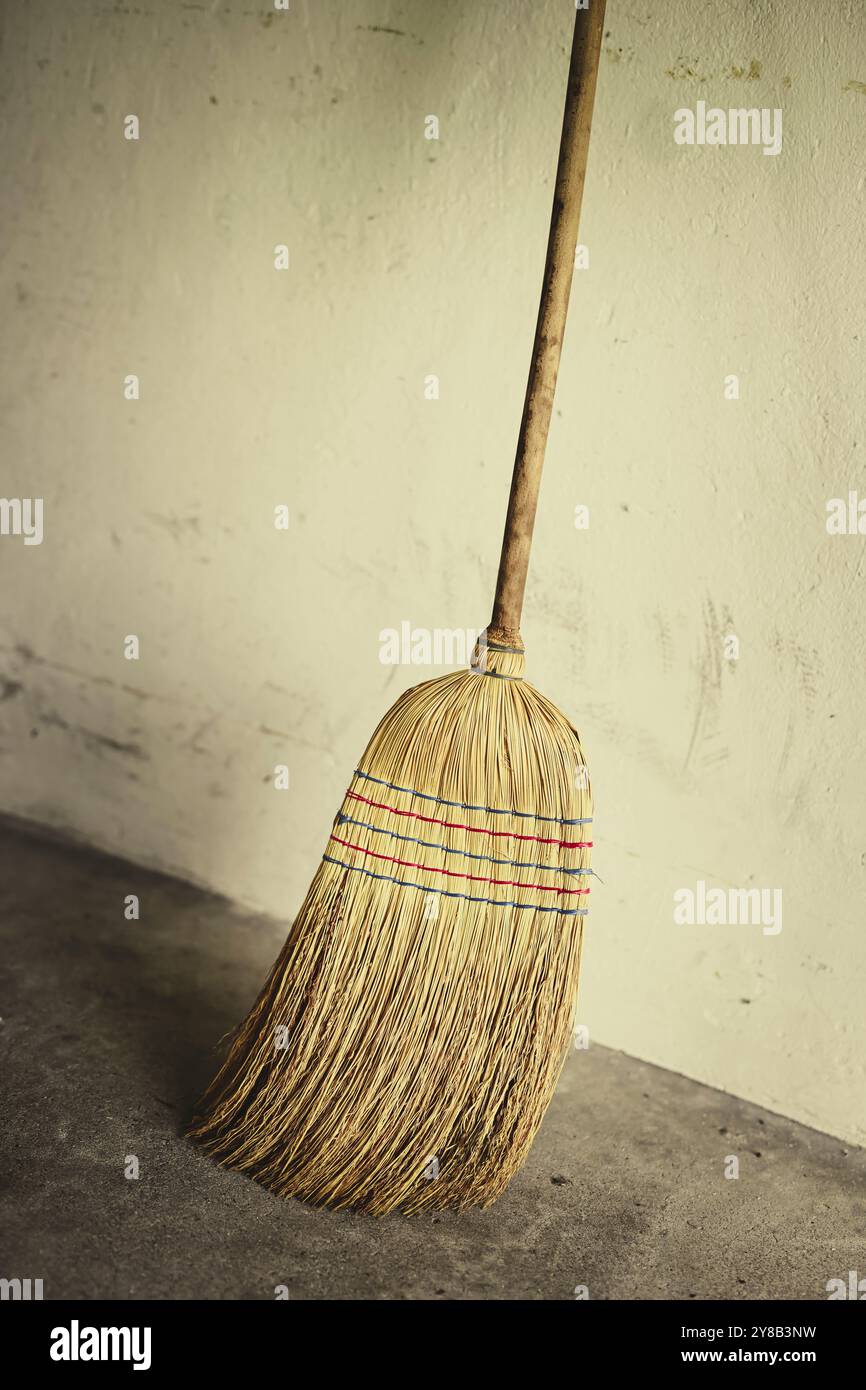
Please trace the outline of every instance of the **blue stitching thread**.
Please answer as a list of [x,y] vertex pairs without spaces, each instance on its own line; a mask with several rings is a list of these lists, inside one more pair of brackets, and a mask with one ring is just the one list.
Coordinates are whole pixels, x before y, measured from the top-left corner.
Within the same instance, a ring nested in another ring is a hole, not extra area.
[[539,912],[552,912],[562,915],[588,915],[588,909],[566,909],[538,905],[504,901],[472,896],[442,889],[435,889],[406,880],[401,880],[389,875],[376,873],[359,866],[349,865],[326,854],[323,857],[323,862],[331,863],[352,872],[360,872],[372,878],[391,882],[400,887],[412,887],[427,894],[434,893],[438,896],[459,898],[472,902],[478,902],[501,907],[512,907],[518,910],[531,910]]
[[570,875],[592,874],[591,868],[568,868],[551,865],[537,864],[492,857],[446,847],[442,842],[429,842],[417,837],[402,835],[392,830],[366,823],[340,812],[337,818],[337,824],[349,824],[364,828],[376,833],[385,834],[397,840],[418,844],[425,847],[440,849],[446,854],[455,854],[475,860],[508,866],[522,869],[543,870]]
[[356,768],[353,775],[403,793],[443,805],[474,811],[481,811],[491,814],[507,815],[564,825],[574,825],[591,824],[593,818],[566,819],[539,815],[512,810],[501,809],[449,800],[400,786],[375,777]]

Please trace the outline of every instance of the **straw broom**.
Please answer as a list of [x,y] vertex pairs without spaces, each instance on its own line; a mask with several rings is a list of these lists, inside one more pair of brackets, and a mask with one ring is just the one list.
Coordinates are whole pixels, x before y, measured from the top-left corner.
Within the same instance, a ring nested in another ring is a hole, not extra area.
[[475,649],[471,669],[426,682],[406,692],[380,722],[352,778],[319,867],[269,979],[200,1104],[189,1134],[222,1165],[249,1173],[277,1194],[377,1214],[488,1205],[503,1191],[527,1154],[553,1093],[571,1039],[590,872],[591,812],[589,785],[578,734],[566,717],[525,680],[520,618],[538,491],[570,290],[604,16],[604,0],[591,0],[591,10],[577,10],[547,260],[491,622]]

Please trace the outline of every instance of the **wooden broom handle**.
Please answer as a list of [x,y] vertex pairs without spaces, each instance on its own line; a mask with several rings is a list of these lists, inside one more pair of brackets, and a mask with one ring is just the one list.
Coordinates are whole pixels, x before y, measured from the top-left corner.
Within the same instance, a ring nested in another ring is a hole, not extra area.
[[572,282],[598,67],[603,35],[605,0],[589,0],[589,8],[576,13],[556,182],[542,292],[507,513],[492,617],[488,634],[519,646],[519,628],[542,469]]

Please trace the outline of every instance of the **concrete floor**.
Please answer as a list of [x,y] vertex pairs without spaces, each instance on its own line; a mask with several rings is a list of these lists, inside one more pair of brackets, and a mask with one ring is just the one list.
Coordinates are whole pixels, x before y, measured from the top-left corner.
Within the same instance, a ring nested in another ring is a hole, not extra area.
[[[0,1276],[43,1278],[45,1298],[273,1298],[276,1285],[286,1285],[293,1299],[572,1299],[576,1285],[586,1285],[591,1299],[824,1298],[827,1279],[866,1269],[863,1206],[866,1153],[729,1096],[599,1046],[573,1054],[530,1159],[503,1198],[489,1211],[380,1220],[315,1210],[278,1200],[247,1179],[221,1171],[179,1138],[179,1127],[212,1067],[214,1043],[246,1012],[284,938],[285,926],[248,913],[184,884],[81,849],[39,838],[17,824],[0,823],[0,893],[3,1185],[0,1223]],[[129,892],[141,896],[141,921],[126,922],[122,905]],[[725,1157],[739,1155],[740,1179],[724,1179]],[[141,1162],[138,1181],[123,1177],[127,1154]]]

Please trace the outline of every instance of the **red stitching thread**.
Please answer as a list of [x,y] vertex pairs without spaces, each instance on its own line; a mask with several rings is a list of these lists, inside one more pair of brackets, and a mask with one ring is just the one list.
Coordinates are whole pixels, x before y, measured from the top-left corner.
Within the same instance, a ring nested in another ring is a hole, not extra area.
[[498,886],[510,886],[541,891],[553,892],[559,895],[580,895],[589,893],[591,889],[571,889],[559,888],[548,885],[525,884],[512,880],[500,880],[467,874],[462,874],[384,855],[351,843],[332,834],[330,839],[350,849],[386,862],[427,872],[445,874],[446,876],[466,879]]
[[503,838],[557,845],[561,848],[592,848],[594,842],[590,841],[567,842],[555,839],[518,834],[506,831],[500,832],[448,822],[425,816],[419,813],[394,808],[383,803],[378,803],[348,790],[347,796],[379,809],[385,810],[393,814],[448,828],[465,830],[472,833],[480,833],[496,838]]

